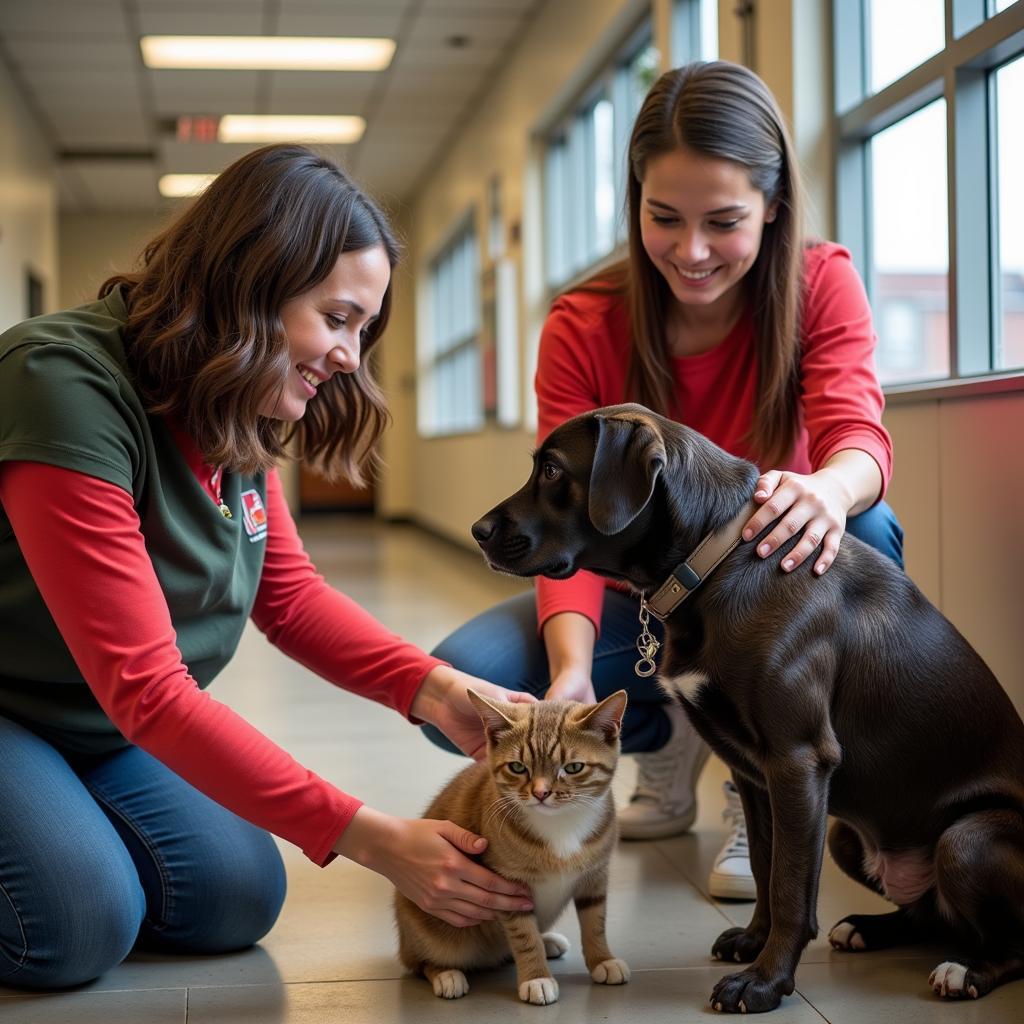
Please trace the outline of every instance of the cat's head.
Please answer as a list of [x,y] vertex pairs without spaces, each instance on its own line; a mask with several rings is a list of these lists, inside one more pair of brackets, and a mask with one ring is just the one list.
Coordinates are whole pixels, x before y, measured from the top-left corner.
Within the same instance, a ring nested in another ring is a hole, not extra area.
[[621,725],[627,699],[626,690],[617,691],[598,704],[557,701],[517,704],[494,701],[469,689],[469,695],[483,722],[487,741],[487,757],[498,792],[542,813],[550,813],[603,796],[609,788],[619,756]]

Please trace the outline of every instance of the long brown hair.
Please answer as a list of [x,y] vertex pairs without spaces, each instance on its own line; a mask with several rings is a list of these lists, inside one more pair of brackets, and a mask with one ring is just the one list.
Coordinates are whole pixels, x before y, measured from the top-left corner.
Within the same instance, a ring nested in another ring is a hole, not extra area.
[[320,386],[297,424],[275,421],[257,412],[266,399],[278,392],[291,369],[288,342],[279,316],[283,304],[319,284],[332,272],[340,254],[381,244],[393,269],[399,258],[399,247],[383,213],[333,161],[303,146],[285,144],[264,147],[243,157],[224,170],[188,208],[144,248],[139,271],[119,274],[102,283],[99,296],[123,286],[128,315],[125,342],[136,385],[149,413],[177,417],[209,462],[246,474],[268,469],[282,456],[289,441],[296,439],[295,453],[328,477],[344,475],[357,484],[364,481],[363,467],[372,458],[388,417],[383,395],[372,376],[367,356],[387,325],[391,306],[391,283],[386,290],[379,318],[366,329],[359,370],[351,374],[338,373]]
[[642,184],[648,160],[681,147],[742,165],[748,172],[752,186],[763,192],[766,209],[775,204],[775,220],[765,224],[759,253],[747,276],[747,294],[754,321],[758,381],[755,414],[746,442],[765,468],[780,464],[792,450],[799,423],[799,330],[802,258],[802,194],[795,154],[780,110],[765,83],[748,68],[725,61],[693,63],[664,73],[651,88],[636,119],[629,143],[628,194],[629,262],[598,275],[601,290],[624,290],[631,320],[632,341],[627,396],[667,416],[684,417],[675,397],[671,357],[665,330],[672,295],[668,285],[643,248],[640,225]]

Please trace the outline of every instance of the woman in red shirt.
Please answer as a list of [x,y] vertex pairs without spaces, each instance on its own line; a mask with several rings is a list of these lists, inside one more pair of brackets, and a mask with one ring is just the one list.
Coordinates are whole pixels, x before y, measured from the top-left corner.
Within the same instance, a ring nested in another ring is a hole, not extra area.
[[[818,574],[828,570],[846,528],[902,564],[902,531],[882,497],[892,469],[891,441],[881,422],[883,400],[872,362],[875,338],[865,292],[846,250],[831,243],[805,243],[801,227],[802,200],[796,163],[781,113],[763,81],[741,65],[712,61],[669,71],[654,84],[639,113],[629,143],[629,258],[556,299],[542,332],[536,378],[540,440],[565,419],[597,407],[634,400],[696,429],[730,452],[765,467],[753,497],[761,506],[743,532],[748,539],[778,518],[779,522],[758,550],[765,557],[796,533],[803,535],[780,569],[787,573],[810,557]],[[435,653],[468,672],[545,697],[594,700],[625,686],[630,692],[622,749],[638,756],[638,788],[618,821],[624,838],[660,838],[688,830],[696,814],[694,786],[709,753],[677,704],[667,704],[655,685],[636,677],[637,601],[585,571],[566,581],[539,579],[534,595],[512,600],[473,620],[442,643]],[[727,816],[734,830],[711,870],[712,896],[754,898],[741,802],[731,782],[726,784]]]
[[319,866],[342,854],[384,875],[417,904],[457,927],[493,917],[496,910],[529,910],[528,894],[471,859],[486,843],[451,822],[401,819],[374,809],[306,769],[205,689],[233,654],[249,617],[278,648],[338,686],[386,704],[414,722],[432,722],[470,755],[484,748],[483,727],[465,692],[470,685],[499,699],[534,700],[468,676],[403,641],[319,577],[302,548],[274,467],[289,441],[301,459],[357,480],[386,420],[385,406],[365,360],[387,324],[397,246],[382,212],[331,161],[301,146],[274,146],[255,151],[228,167],[189,208],[145,248],[142,269],[107,281],[97,302],[27,321],[0,335],[0,858],[0,984],[47,990],[85,983],[118,963],[137,941],[168,952],[215,953],[251,946],[273,925],[285,897],[284,869],[271,832],[296,844]]

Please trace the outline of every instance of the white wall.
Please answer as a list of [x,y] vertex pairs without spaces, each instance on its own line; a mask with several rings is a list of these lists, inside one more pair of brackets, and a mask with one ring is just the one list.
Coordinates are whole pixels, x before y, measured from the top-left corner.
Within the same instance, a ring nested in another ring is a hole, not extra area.
[[44,311],[54,310],[58,302],[57,233],[57,188],[54,162],[49,145],[35,124],[5,64],[0,60],[0,178],[0,332],[27,317],[27,298],[26,271],[30,270],[42,282]]
[[121,213],[60,213],[59,225],[60,306],[64,309],[95,300],[100,284],[116,272],[132,270],[143,246],[163,226],[163,220],[159,215],[125,211]]

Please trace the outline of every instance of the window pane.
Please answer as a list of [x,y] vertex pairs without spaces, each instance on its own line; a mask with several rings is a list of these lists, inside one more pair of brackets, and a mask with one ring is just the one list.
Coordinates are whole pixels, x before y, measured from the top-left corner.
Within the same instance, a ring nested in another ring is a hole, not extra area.
[[945,101],[940,99],[875,136],[870,143],[872,190],[871,253],[873,307],[879,339],[876,357],[881,383],[905,382],[949,375],[948,303],[947,299],[948,243]]
[[870,0],[868,12],[870,28],[870,87],[872,92],[877,92],[941,50],[945,42],[944,0]]
[[1024,108],[1024,58],[1019,58],[996,73],[999,202],[999,235],[1001,328],[996,353],[996,368],[1015,368],[1024,366],[1024,191],[1020,188],[1024,176],[1024,134],[1020,129],[1021,112]]
[[594,257],[598,258],[609,252],[614,246],[616,204],[615,200],[612,103],[605,97],[595,104],[593,111],[595,232],[594,243]]
[[994,13],[998,13],[1010,7],[1014,3],[1019,1],[1017,0],[996,0]]

